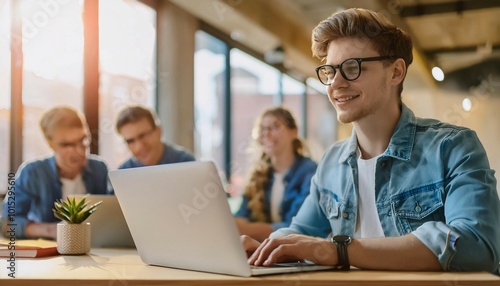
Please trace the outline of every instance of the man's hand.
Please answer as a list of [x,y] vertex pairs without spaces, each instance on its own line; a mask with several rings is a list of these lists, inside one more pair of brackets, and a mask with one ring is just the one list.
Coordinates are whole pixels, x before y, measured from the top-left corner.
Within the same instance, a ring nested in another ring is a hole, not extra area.
[[[289,262],[307,260],[320,265],[336,265],[338,261],[337,256],[336,248],[334,244],[327,240],[319,238],[294,234],[283,237],[270,239],[265,239],[255,250],[248,260],[248,263],[252,265],[260,265],[269,266],[278,262]],[[256,247],[258,242],[253,243],[242,238],[247,254],[252,247]]]
[[57,223],[40,223],[30,222],[26,225],[25,230],[25,236],[28,238],[46,238],[54,240],[56,240],[57,234]]

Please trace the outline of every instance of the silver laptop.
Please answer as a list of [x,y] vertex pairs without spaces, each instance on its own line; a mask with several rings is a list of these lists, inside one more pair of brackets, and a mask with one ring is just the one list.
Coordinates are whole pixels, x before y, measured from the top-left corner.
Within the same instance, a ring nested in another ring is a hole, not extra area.
[[[87,200],[92,204],[102,200],[102,203],[92,215],[87,218],[86,222],[90,222],[91,226],[91,247],[94,248],[131,248],[135,247],[131,234],[116,196],[110,195],[97,195],[87,194]],[[71,196],[74,197],[82,197],[80,196]]]
[[109,176],[127,221],[142,261],[147,264],[176,268],[241,276],[247,276],[330,269],[334,267],[313,265],[268,267],[250,267],[247,262],[247,257],[240,240],[240,236],[230,209],[215,165],[211,162],[188,162],[174,164],[110,171]]

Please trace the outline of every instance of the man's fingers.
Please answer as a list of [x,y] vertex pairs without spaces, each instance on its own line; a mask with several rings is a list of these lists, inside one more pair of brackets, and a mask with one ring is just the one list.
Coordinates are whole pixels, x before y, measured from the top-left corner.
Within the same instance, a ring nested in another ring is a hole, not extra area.
[[274,263],[285,262],[292,262],[301,260],[296,255],[298,250],[297,249],[296,245],[292,244],[282,244],[275,248],[274,249],[263,263],[264,266],[270,266],[274,264]]
[[302,260],[311,255],[308,255],[309,243],[313,242],[315,239],[301,235],[291,235],[283,237],[270,239],[265,239],[255,251],[248,260],[248,263],[252,265],[263,265],[268,266],[278,262],[286,262]]
[[271,265],[277,262],[286,262],[295,260],[294,256],[294,249],[297,249],[293,241],[286,238],[267,239],[265,246],[263,244],[257,259],[256,259],[254,263],[256,265]]
[[265,239],[257,248],[252,255],[248,260],[248,263],[252,265],[257,265],[256,262],[256,261],[260,255],[262,249],[266,244],[268,240],[269,239]]

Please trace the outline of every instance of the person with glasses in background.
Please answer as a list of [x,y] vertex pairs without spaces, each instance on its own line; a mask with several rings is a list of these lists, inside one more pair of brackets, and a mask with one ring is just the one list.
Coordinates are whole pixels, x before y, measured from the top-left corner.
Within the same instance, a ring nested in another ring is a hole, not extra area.
[[184,148],[173,144],[167,144],[161,141],[162,132],[159,120],[154,112],[147,108],[140,106],[128,106],[121,110],[117,116],[115,128],[117,132],[122,136],[133,156],[120,165],[118,169],[123,169],[147,166],[183,162],[194,161],[195,157],[190,152]]
[[4,237],[10,237],[14,233],[16,238],[41,238],[56,239],[56,225],[60,220],[55,217],[52,210],[56,200],[63,199],[70,195],[101,194],[110,194],[111,191],[107,175],[108,169],[105,163],[98,156],[89,154],[90,134],[85,118],[71,107],[59,106],[50,109],[43,114],[40,121],[40,126],[47,143],[53,151],[53,155],[48,157],[24,162],[17,172],[13,192],[8,192],[4,202],[2,216],[0,220],[0,228]]
[[271,265],[276,262],[309,260],[318,264],[333,265],[348,271],[351,266],[363,269],[421,271],[486,271],[499,274],[500,250],[500,204],[494,172],[490,167],[485,149],[473,130],[432,119],[419,118],[402,102],[401,95],[408,66],[412,63],[412,41],[409,35],[391,23],[384,15],[367,10],[354,8],[336,13],[318,24],[312,34],[312,53],[326,63],[316,69],[318,79],[324,84],[330,101],[337,112],[337,119],[343,123],[352,123],[353,131],[350,138],[333,144],[325,153],[311,182],[310,193],[289,227],[277,230],[261,243],[243,235],[242,241],[248,253],[252,253],[248,262],[253,265]]
[[268,237],[271,232],[283,227],[289,226],[292,219],[298,211],[309,191],[311,178],[315,172],[317,165],[314,161],[307,157],[306,145],[298,138],[298,128],[295,120],[290,111],[282,107],[277,107],[265,110],[257,120],[254,129],[254,136],[257,159],[249,174],[240,208],[235,215],[237,225],[241,234],[244,234],[261,241]]

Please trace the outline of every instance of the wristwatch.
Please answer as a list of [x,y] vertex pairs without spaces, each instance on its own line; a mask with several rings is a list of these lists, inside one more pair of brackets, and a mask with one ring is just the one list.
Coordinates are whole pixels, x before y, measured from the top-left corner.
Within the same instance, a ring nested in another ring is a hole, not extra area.
[[331,241],[335,244],[337,248],[338,260],[338,265],[340,270],[348,270],[350,269],[350,265],[348,255],[347,246],[351,243],[352,239],[350,236],[344,235],[337,235],[332,237]]

